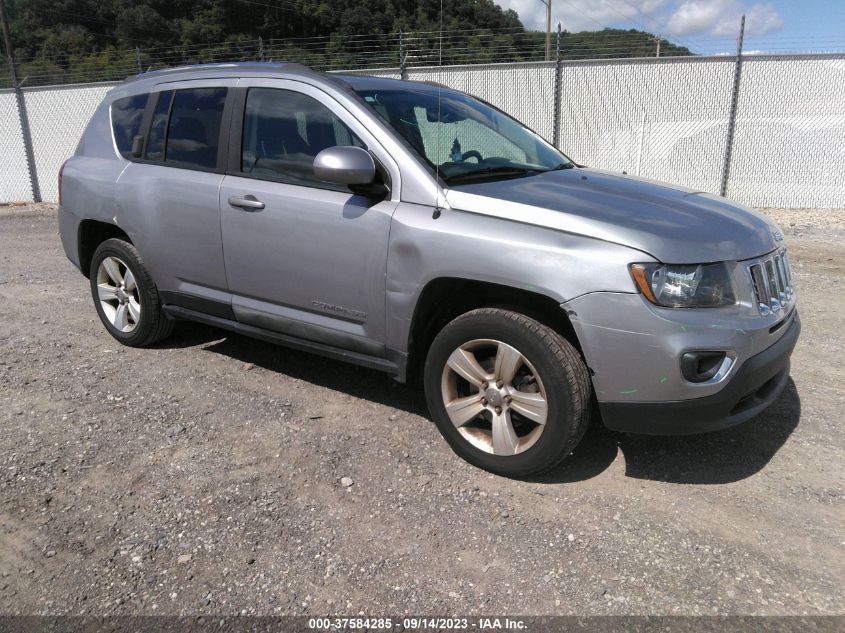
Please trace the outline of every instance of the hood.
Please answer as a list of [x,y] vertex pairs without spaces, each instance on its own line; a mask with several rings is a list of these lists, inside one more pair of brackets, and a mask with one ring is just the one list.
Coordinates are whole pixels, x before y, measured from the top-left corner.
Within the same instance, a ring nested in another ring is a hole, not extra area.
[[713,195],[644,179],[585,168],[546,172],[533,176],[491,182],[460,185],[448,191],[446,198],[452,208],[510,219],[616,243],[643,251],[666,263],[701,263],[747,259],[762,255],[776,248],[780,233],[773,222],[749,209]]

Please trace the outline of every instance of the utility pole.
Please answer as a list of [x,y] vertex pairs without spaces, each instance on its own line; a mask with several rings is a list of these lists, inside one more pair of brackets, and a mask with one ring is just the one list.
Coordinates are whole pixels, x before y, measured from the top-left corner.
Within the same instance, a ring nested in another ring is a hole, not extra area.
[[551,61],[551,31],[552,9],[552,0],[540,0],[546,7],[546,29],[545,52],[545,61]]
[[5,50],[10,71],[10,78],[13,89],[17,86],[17,77],[14,59],[14,55],[11,42],[11,36],[5,8],[4,0],[0,0],[0,23],[2,23],[2,31]]
[[662,38],[661,34],[658,34],[657,38],[656,47],[656,57],[658,58],[660,57],[661,47],[661,42]]
[[2,30],[5,51],[9,66],[10,80],[15,93],[22,133],[23,137],[32,193],[34,202],[41,202],[41,197],[36,170],[33,146],[25,101],[20,82],[18,81],[10,30],[5,8],[5,0],[0,0],[0,23]]

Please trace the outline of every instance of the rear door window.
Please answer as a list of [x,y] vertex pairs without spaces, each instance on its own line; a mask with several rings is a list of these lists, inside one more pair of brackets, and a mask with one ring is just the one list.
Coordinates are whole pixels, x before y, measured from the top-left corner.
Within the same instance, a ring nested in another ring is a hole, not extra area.
[[160,92],[153,114],[145,158],[149,161],[170,163],[174,166],[206,170],[215,169],[218,163],[218,150],[222,119],[227,93],[227,88],[194,88],[194,89]]
[[212,169],[217,166],[220,131],[227,90],[223,88],[197,88],[176,91],[172,105],[166,143],[165,162],[177,163],[181,166]]
[[113,101],[111,108],[111,120],[115,143],[119,152],[124,158],[131,159],[131,152],[133,140],[140,132],[145,109],[149,94],[140,94]]

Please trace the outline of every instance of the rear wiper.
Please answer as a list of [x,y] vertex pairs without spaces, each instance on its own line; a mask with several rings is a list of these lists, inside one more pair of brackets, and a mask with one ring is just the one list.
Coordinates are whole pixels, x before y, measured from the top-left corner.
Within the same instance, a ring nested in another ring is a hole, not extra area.
[[540,173],[541,170],[507,166],[496,166],[458,174],[443,179],[450,184],[499,176],[517,176],[536,173]]

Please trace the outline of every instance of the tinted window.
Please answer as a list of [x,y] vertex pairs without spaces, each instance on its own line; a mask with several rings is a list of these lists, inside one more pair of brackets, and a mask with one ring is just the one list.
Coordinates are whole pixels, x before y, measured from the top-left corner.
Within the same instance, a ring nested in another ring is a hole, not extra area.
[[148,96],[146,93],[116,100],[111,107],[111,115],[113,131],[116,145],[120,154],[126,158],[131,158],[131,150],[134,137],[139,134]]
[[217,164],[218,145],[222,116],[226,97],[226,88],[200,88],[176,91],[173,101],[166,143],[165,161],[179,163],[183,165],[204,168],[214,168]]
[[316,184],[325,188],[335,188],[335,186],[316,179],[313,170],[313,161],[317,154],[324,149],[335,146],[365,146],[341,120],[319,101],[297,92],[275,89],[255,88],[248,91],[244,123],[241,169],[245,173],[279,179],[292,183],[312,186]]
[[146,156],[147,160],[163,160],[164,156],[164,144],[167,125],[173,95],[173,91],[159,93],[154,113],[147,145]]

